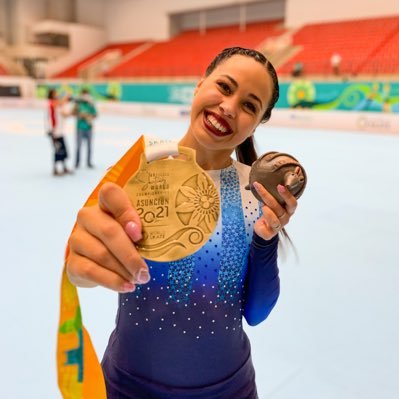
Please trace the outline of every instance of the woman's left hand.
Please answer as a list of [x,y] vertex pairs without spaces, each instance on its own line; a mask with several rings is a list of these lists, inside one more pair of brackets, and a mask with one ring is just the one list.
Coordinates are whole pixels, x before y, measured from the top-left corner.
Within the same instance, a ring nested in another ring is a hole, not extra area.
[[297,199],[282,185],[278,185],[277,189],[280,195],[285,200],[285,207],[279,204],[275,198],[258,182],[253,182],[254,186],[263,201],[262,211],[262,215],[256,222],[254,228],[255,233],[266,240],[269,240],[275,236],[284,226],[288,224],[291,217],[295,212],[297,205]]

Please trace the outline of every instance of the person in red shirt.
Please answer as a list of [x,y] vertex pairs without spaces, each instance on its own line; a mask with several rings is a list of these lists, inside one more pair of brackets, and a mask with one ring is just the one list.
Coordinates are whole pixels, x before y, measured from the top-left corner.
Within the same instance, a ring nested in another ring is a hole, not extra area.
[[[52,140],[54,152],[53,165],[53,176],[60,176],[72,173],[67,167],[66,160],[68,157],[68,153],[64,137],[64,120],[69,114],[68,108],[69,96],[65,96],[61,99],[59,99],[56,89],[50,89],[48,93],[48,132]],[[58,163],[62,163],[62,167],[61,171],[58,170]]]

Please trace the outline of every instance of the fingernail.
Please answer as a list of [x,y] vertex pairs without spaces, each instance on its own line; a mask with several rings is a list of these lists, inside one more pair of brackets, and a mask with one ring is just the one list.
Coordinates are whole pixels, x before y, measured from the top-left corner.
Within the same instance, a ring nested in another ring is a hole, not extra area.
[[260,183],[259,183],[255,181],[256,182],[252,182],[254,183],[252,184],[254,188],[255,188],[258,192],[261,187]]
[[279,184],[277,187],[278,192],[281,193],[285,193],[286,191],[286,190],[285,186]]
[[135,285],[132,283],[124,283],[122,287],[122,292],[133,292],[135,289]]
[[125,229],[126,232],[129,236],[134,242],[139,241],[142,237],[141,231],[139,230],[138,226],[135,222],[131,221],[126,224]]
[[148,271],[147,270],[142,268],[142,270],[141,268],[137,274],[136,278],[137,282],[141,284],[145,284],[149,282],[151,278],[151,277]]

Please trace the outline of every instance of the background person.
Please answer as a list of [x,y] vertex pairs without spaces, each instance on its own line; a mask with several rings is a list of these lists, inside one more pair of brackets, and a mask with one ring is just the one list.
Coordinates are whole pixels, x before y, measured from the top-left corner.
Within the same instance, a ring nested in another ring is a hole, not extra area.
[[335,76],[339,76],[341,73],[341,66],[342,58],[340,54],[336,52],[331,56],[330,61],[332,71]]
[[[48,133],[51,138],[54,150],[53,165],[53,176],[60,176],[67,173],[71,173],[67,166],[66,161],[68,154],[64,136],[65,123],[65,118],[71,115],[71,109],[68,104],[69,100],[69,96],[65,96],[59,100],[56,89],[50,89],[48,93],[48,126],[49,124]],[[58,164],[61,163],[62,170],[58,170]]]
[[80,164],[80,157],[82,142],[86,140],[87,148],[87,167],[91,168],[93,167],[92,158],[92,147],[93,125],[93,121],[97,116],[97,111],[88,89],[84,88],[82,90],[80,98],[76,100],[76,103],[74,113],[77,117],[76,136],[76,153],[75,168],[79,168]]

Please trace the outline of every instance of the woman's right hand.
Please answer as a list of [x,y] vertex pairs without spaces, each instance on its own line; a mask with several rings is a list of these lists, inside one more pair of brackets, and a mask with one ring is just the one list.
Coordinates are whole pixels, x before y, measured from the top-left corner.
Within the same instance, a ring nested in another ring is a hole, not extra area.
[[134,244],[142,238],[140,219],[127,194],[121,187],[113,183],[105,183],[101,188],[98,195],[99,199],[97,205],[83,208],[79,211],[76,226],[70,237],[70,250],[66,265],[67,276],[74,285],[82,287],[92,287],[100,285],[118,292],[133,292],[136,284],[145,284],[151,279],[147,265],[138,252]]

